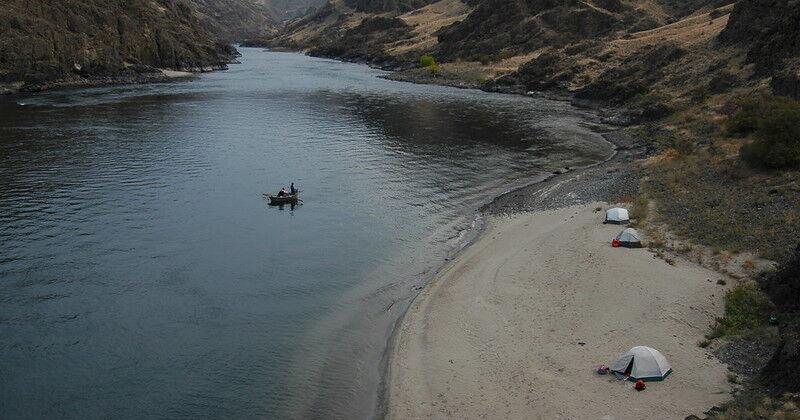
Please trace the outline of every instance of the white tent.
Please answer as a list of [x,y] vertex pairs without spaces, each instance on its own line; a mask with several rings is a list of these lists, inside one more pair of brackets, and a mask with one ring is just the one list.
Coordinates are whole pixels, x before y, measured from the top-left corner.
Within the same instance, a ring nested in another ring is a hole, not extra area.
[[625,224],[629,223],[629,214],[627,209],[621,208],[612,208],[606,211],[606,216],[605,223],[620,224]]
[[626,376],[631,380],[658,381],[662,380],[671,373],[672,369],[669,363],[666,359],[658,350],[644,346],[638,346],[632,348],[617,359],[611,367],[611,371],[618,374]]
[[635,229],[631,228],[625,228],[616,238],[616,239],[622,247],[635,248],[641,248],[642,245],[639,233]]

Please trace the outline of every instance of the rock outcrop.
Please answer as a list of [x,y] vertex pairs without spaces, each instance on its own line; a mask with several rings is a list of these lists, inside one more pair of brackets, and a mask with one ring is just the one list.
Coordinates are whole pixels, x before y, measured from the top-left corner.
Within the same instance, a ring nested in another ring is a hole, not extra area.
[[781,70],[789,66],[791,61],[800,56],[800,3],[796,0],[743,0],[737,3],[731,14],[728,25],[720,34],[719,38],[722,43],[728,45],[744,45],[749,46],[747,57],[749,61],[755,63],[760,74],[767,74]]
[[563,1],[539,0],[514,1],[508,0],[484,0],[477,3],[475,10],[465,19],[441,30],[438,35],[439,46],[436,51],[442,59],[447,60],[484,55],[491,56],[504,49],[512,54],[528,52],[546,46],[563,46],[578,40],[602,36],[624,28],[626,19],[637,20],[634,16],[623,16],[623,12],[636,13],[619,0],[586,1],[573,0]]
[[800,312],[800,246],[798,246],[793,255],[782,267],[778,272],[767,276],[761,281],[762,289],[766,292],[781,314],[782,319],[780,327],[781,339],[781,344],[771,360],[762,372],[762,377],[770,389],[779,394],[785,392],[800,392],[800,378],[795,374],[800,368],[800,320],[798,316]]
[[436,0],[345,0],[345,3],[351,8],[358,12],[374,13],[397,12],[404,13],[423,7],[428,4],[432,3]]
[[[23,83],[27,86],[46,87],[50,85],[82,84],[88,79],[111,80],[118,74],[121,81],[151,77],[152,71],[145,68],[161,68],[190,71],[203,71],[223,68],[237,53],[228,43],[240,31],[250,30],[266,24],[267,15],[255,13],[252,0],[199,0],[195,3],[186,0],[67,0],[48,2],[31,2],[23,0],[6,0],[0,11],[0,84]],[[229,23],[247,17],[236,26]]]
[[400,19],[377,16],[365,18],[357,27],[349,29],[325,42],[309,50],[310,54],[323,57],[339,58],[351,61],[359,61],[388,66],[395,60],[383,50],[385,44],[405,38],[410,36],[411,28]]
[[218,40],[225,42],[234,42],[242,40],[272,34],[280,21],[283,11],[275,8],[264,2],[253,0],[190,0],[197,12],[197,16],[204,28]]

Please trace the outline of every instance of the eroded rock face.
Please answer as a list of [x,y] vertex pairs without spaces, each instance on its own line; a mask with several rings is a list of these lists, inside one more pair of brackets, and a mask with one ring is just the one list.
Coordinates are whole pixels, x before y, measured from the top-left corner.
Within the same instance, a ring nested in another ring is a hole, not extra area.
[[614,103],[622,103],[638,95],[646,93],[648,87],[663,77],[663,68],[681,58],[686,52],[676,45],[667,45],[662,47],[653,49],[645,48],[635,55],[641,59],[628,61],[617,67],[613,67],[605,72],[595,81],[576,92],[576,98],[583,99],[596,100]]
[[776,72],[773,76],[770,84],[774,94],[782,96],[785,96],[800,100],[800,62],[796,62],[795,64],[789,64],[783,69]]
[[725,29],[719,34],[719,40],[725,44],[751,45],[747,55],[749,61],[755,63],[758,71],[762,74],[776,72],[785,68],[787,64],[786,60],[800,56],[800,0],[742,0],[737,3],[731,14],[730,19]]
[[365,18],[358,26],[340,33],[331,34],[327,41],[309,50],[309,54],[316,56],[341,58],[352,61],[361,61],[389,67],[396,59],[390,56],[384,51],[384,47],[387,43],[403,39],[411,36],[411,28],[402,19],[379,16]]
[[780,346],[762,373],[763,380],[776,392],[800,392],[800,378],[796,373],[800,368],[800,321],[796,316],[800,310],[800,246],[798,246],[790,259],[784,263],[781,269],[773,275],[765,277],[761,282],[762,289],[767,293],[781,314],[780,332],[782,341]]
[[800,245],[795,250],[791,258],[773,275],[769,276],[762,280],[761,284],[762,288],[769,296],[772,301],[780,311],[787,312],[800,312]]
[[35,83],[75,76],[106,76],[121,72],[132,65],[139,65],[180,70],[223,68],[235,52],[230,46],[216,41],[214,36],[205,27],[198,13],[188,1],[160,0],[67,0],[47,2],[30,2],[23,0],[6,0],[0,11],[0,79]]
[[443,59],[467,58],[477,55],[493,55],[504,49],[513,53],[532,51],[543,46],[562,46],[581,39],[602,36],[623,28],[622,17],[617,13],[625,11],[634,12],[618,0],[593,1],[588,2],[573,0],[564,1],[546,0],[526,0],[522,1],[500,0],[484,0],[477,3],[476,9],[464,20],[442,29],[437,36],[439,41],[438,54]]
[[207,31],[213,35],[215,39],[226,42],[234,42],[271,34],[283,15],[283,9],[268,6],[263,2],[248,0],[190,0],[197,12],[196,15]]
[[350,7],[357,11],[371,13],[394,12],[398,12],[403,13],[423,7],[428,4],[435,2],[437,0],[345,0],[345,3]]

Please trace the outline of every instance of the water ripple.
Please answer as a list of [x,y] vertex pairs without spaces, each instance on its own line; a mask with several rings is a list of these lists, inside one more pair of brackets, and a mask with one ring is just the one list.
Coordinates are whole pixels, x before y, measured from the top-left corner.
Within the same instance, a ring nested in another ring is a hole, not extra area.
[[[180,83],[53,92],[9,101],[0,98],[0,327],[4,392],[0,394],[0,417],[115,417],[356,418],[369,416],[375,404],[380,358],[389,330],[413,288],[464,240],[464,231],[474,224],[474,210],[497,194],[558,167],[587,164],[605,157],[609,149],[584,122],[585,116],[564,103],[438,87],[401,84],[376,78],[380,72],[356,65],[289,54],[244,50],[243,65]],[[268,208],[261,194],[295,181],[303,191],[302,207]]]

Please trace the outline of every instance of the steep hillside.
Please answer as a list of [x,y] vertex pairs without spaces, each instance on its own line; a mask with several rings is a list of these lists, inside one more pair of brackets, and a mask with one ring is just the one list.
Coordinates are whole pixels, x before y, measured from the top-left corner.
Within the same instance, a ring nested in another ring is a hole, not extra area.
[[[672,24],[693,14],[706,13],[725,2],[720,0],[699,0],[687,1],[665,0],[571,0],[563,1],[541,0],[446,0],[428,3],[422,0],[331,0],[314,14],[290,23],[276,36],[267,41],[267,45],[307,50],[311,53],[402,67],[411,66],[421,54],[430,53],[443,63],[470,61],[485,65],[492,63],[478,78],[495,78],[516,69],[521,62],[535,58],[545,51],[568,50],[567,55],[583,54],[585,50],[597,50],[602,43]],[[354,31],[366,18],[400,19],[407,27],[401,32],[396,24],[391,33],[375,30],[365,39],[363,30]]]
[[58,85],[82,84],[91,79],[107,81],[145,81],[161,76],[154,68],[195,71],[224,68],[237,52],[227,42],[258,31],[271,21],[262,8],[249,0],[96,0],[69,0],[54,2],[31,2],[23,0],[6,0],[0,11],[0,84],[23,84],[32,89],[45,88],[54,83]]
[[221,41],[230,42],[266,35],[271,33],[279,22],[282,9],[277,9],[259,0],[190,0],[197,12],[197,16],[207,30],[217,39]]
[[276,18],[278,22],[282,22],[301,17],[302,16],[313,13],[314,10],[322,6],[325,2],[325,0],[256,0],[261,4],[271,11],[272,16]]
[[389,13],[396,12],[405,13],[425,6],[434,1],[428,0],[345,0],[345,4],[349,7],[358,12],[373,13]]
[[436,52],[444,59],[467,58],[478,55],[493,55],[502,50],[516,54],[529,52],[545,46],[563,46],[578,40],[603,36],[627,28],[643,27],[648,29],[658,25],[650,14],[621,1],[587,1],[573,0],[557,2],[541,0],[512,1],[508,0],[485,0],[478,2],[476,9],[463,20],[445,28],[438,33],[439,45]]
[[459,0],[441,0],[437,2],[428,0],[330,0],[313,13],[290,22],[274,36],[251,41],[250,45],[260,45],[309,51],[312,55],[316,55],[368,62],[388,67],[403,63],[413,62],[420,52],[438,44],[435,32],[444,27],[464,18],[471,9]]
[[747,61],[756,64],[756,70],[760,75],[772,76],[771,84],[776,93],[800,99],[800,6],[795,1],[787,0],[770,1],[764,0],[741,1],[732,13],[730,23],[720,35],[720,41],[727,46],[745,45],[747,49]]

